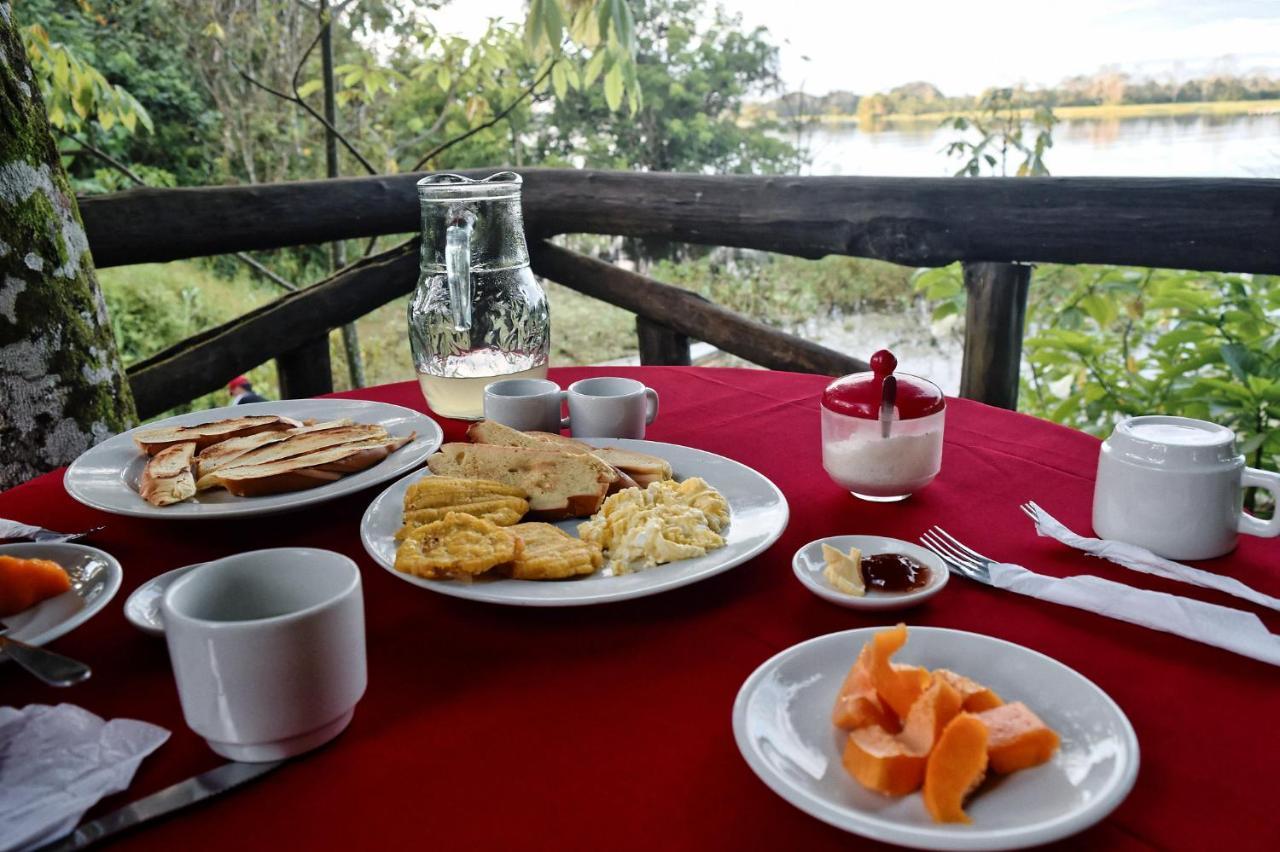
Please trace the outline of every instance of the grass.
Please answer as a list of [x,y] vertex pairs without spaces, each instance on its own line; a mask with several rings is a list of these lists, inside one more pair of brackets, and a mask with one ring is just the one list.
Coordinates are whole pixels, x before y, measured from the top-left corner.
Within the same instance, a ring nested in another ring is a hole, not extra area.
[[[1054,113],[1060,120],[1116,119],[1150,117],[1172,117],[1194,115],[1236,115],[1280,112],[1280,99],[1263,100],[1135,104],[1113,104],[1054,107]],[[897,113],[879,117],[872,123],[872,127],[897,124],[926,123],[938,123],[951,116],[977,114],[973,110],[956,112],[941,111],[913,114]],[[857,124],[858,116],[851,114],[829,114],[815,117],[822,124]]]

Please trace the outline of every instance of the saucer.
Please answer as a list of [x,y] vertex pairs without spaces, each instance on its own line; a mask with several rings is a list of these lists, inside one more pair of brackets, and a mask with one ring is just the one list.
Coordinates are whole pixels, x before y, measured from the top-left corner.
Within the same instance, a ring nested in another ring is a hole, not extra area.
[[[939,557],[921,546],[905,541],[876,535],[839,535],[818,539],[803,546],[793,556],[793,571],[801,583],[817,596],[843,607],[868,611],[879,611],[904,609],[921,603],[939,592],[948,583],[949,573],[946,566]],[[887,592],[870,590],[861,598],[837,590],[822,576],[826,566],[822,553],[822,544],[828,544],[846,553],[853,547],[857,547],[865,557],[885,553],[897,553],[911,557],[929,568],[929,579],[925,587],[909,592]]]
[[164,636],[164,629],[161,612],[161,604],[165,591],[173,582],[204,563],[197,563],[168,571],[150,580],[139,587],[129,596],[124,606],[124,614],[127,620],[140,631],[155,636]]

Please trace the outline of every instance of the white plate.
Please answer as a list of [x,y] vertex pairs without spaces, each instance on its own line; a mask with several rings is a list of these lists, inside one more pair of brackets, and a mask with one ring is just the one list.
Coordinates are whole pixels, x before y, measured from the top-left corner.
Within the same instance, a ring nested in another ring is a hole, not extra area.
[[[92,577],[81,593],[73,589],[13,615],[0,619],[9,629],[8,635],[31,645],[42,645],[60,637],[86,621],[107,604],[120,588],[123,576],[122,568],[114,557],[93,547],[68,543],[14,543],[0,546],[0,554],[22,558],[42,558],[57,562],[75,579],[79,577]],[[0,652],[0,660],[6,656]]]
[[163,573],[138,587],[127,599],[124,606],[124,614],[127,620],[141,631],[149,635],[160,636],[164,635],[164,629],[161,611],[161,601],[169,585],[195,568],[206,563],[196,563]]
[[984,683],[1008,701],[1022,700],[1062,737],[1060,749],[1049,763],[1006,776],[986,786],[965,805],[972,825],[934,824],[928,815],[919,793],[892,799],[863,788],[842,767],[843,736],[829,721],[835,697],[861,646],[880,628],[865,628],[826,635],[795,645],[765,662],[744,682],[733,707],[733,726],[736,744],[753,771],[777,794],[803,811],[834,826],[873,839],[923,849],[943,850],[1012,849],[1047,843],[1082,831],[1110,814],[1133,788],[1140,755],[1134,730],[1120,708],[1095,684],[1061,663],[1022,646],[978,634],[941,628],[911,627],[907,645],[895,655],[894,661],[934,668],[945,667]]
[[[183,414],[117,435],[86,451],[69,466],[63,482],[67,491],[76,501],[113,514],[147,518],[190,519],[228,518],[270,514],[292,510],[341,497],[387,481],[416,467],[441,444],[442,429],[430,418],[410,409],[385,403],[346,399],[303,399],[246,404]],[[306,419],[327,420],[347,418],[360,423],[383,425],[392,436],[403,436],[416,431],[416,438],[373,467],[313,489],[256,497],[237,497],[219,489],[201,494],[189,500],[163,507],[152,506],[138,495],[138,482],[147,459],[132,440],[134,431],[170,426],[190,426],[226,418],[270,414]]]
[[[394,570],[396,546],[394,535],[402,524],[403,498],[410,484],[430,472],[413,473],[388,487],[368,508],[361,523],[361,537],[366,550],[377,562],[399,579],[443,594],[475,600],[521,606],[570,606],[596,604],[647,596],[694,583],[733,568],[764,551],[783,533],[789,517],[788,503],[779,489],[762,474],[737,462],[715,454],[682,446],[639,440],[621,439],[593,442],[601,446],[615,446],[664,458],[671,463],[676,479],[700,476],[725,496],[730,508],[730,523],[724,534],[726,545],[701,557],[675,562],[614,577],[602,571],[576,579],[560,581],[530,581],[501,578],[480,578],[471,582],[423,579]],[[585,518],[560,522],[558,526],[576,536],[577,527]]]
[[[815,540],[800,548],[793,557],[793,571],[803,585],[819,597],[846,608],[874,611],[902,609],[916,605],[938,593],[948,583],[948,570],[940,558],[921,546],[893,538],[869,535],[838,535]],[[884,553],[897,553],[909,556],[928,567],[930,575],[927,585],[912,592],[888,592],[869,590],[864,597],[849,595],[834,588],[823,575],[826,566],[822,551],[822,544],[828,544],[846,553],[853,547],[857,547],[864,557]]]

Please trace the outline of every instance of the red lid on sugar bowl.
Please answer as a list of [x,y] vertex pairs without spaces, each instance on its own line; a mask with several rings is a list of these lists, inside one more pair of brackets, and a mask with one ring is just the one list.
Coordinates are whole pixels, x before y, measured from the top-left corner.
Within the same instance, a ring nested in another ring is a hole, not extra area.
[[879,420],[882,400],[886,392],[885,378],[893,376],[896,390],[889,390],[897,420],[911,420],[933,415],[945,408],[945,398],[940,389],[930,381],[910,374],[896,374],[897,360],[888,350],[879,350],[870,358],[871,371],[851,374],[837,379],[827,386],[822,397],[822,406],[831,411],[855,418]]

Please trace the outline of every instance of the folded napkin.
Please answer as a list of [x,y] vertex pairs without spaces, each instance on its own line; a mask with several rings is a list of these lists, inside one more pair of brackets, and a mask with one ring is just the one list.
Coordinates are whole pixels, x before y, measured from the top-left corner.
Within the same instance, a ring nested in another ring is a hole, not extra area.
[[41,531],[41,527],[37,526],[0,518],[0,539],[21,538],[31,538],[37,533]]
[[105,720],[75,705],[61,704],[56,706],[30,705],[24,708],[0,707],[0,852],[37,847],[53,841],[71,831],[90,807],[103,797],[127,788],[142,760],[169,738],[169,731],[151,724],[127,719]]
[[1163,558],[1138,545],[1081,536],[1071,531],[1041,508],[1033,503],[1034,519],[1038,535],[1052,538],[1066,545],[1137,571],[1220,591],[1274,610],[1280,610],[1280,599],[1261,593],[1236,579],[1195,568]]
[[995,563],[989,567],[991,582],[998,587],[1044,600],[1093,612],[1109,617],[1178,635],[1275,665],[1280,665],[1280,637],[1270,633],[1256,614],[1165,593],[1140,589],[1089,575],[1060,578],[1039,575],[1015,564]]

